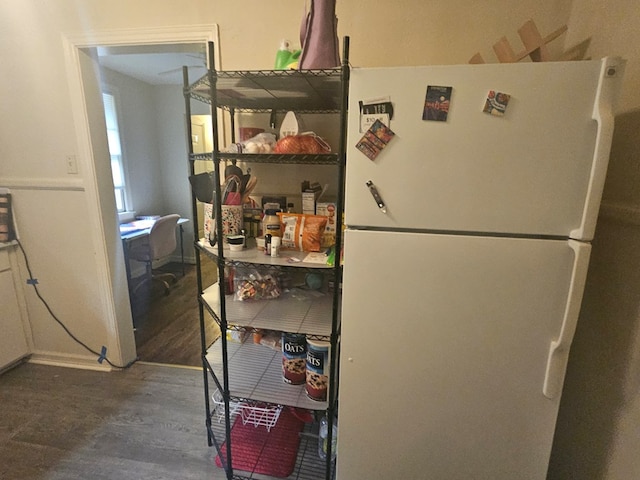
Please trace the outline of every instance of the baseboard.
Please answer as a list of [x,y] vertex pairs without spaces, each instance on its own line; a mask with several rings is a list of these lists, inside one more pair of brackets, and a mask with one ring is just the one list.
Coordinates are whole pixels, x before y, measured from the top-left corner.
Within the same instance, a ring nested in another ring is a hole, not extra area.
[[15,368],[20,365],[27,362],[29,358],[29,355],[26,355],[8,364],[1,368],[0,369],[0,375],[1,375],[14,368]]
[[94,356],[75,355],[69,354],[63,354],[51,352],[33,352],[26,362],[30,363],[44,365],[53,366],[100,371],[112,371],[115,369],[105,362],[98,364],[98,359]]
[[137,363],[141,365],[154,366],[158,366],[184,369],[202,371],[202,367],[193,366],[187,365],[183,365],[155,362],[139,361],[135,363]]

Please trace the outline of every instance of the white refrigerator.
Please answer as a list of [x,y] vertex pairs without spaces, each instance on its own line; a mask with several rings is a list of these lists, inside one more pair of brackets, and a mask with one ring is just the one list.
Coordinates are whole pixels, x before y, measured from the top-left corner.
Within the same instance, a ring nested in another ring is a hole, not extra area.
[[[337,461],[337,480],[410,479],[460,480],[545,479],[569,352],[578,317],[611,145],[615,99],[623,75],[624,61],[616,57],[593,61],[351,69],[347,153]],[[366,133],[376,119],[394,133],[376,127]]]

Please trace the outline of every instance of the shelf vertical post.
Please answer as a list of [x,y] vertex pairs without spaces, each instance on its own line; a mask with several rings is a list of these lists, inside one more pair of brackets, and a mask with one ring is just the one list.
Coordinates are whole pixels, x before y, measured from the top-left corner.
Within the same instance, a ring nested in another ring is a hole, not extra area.
[[331,345],[330,353],[331,357],[331,374],[329,378],[327,418],[328,422],[327,441],[327,453],[325,479],[329,480],[333,479],[333,470],[335,466],[333,459],[333,441],[334,418],[337,403],[339,379],[339,335],[340,327],[339,323],[341,302],[340,286],[342,282],[342,272],[341,259],[345,180],[347,129],[348,89],[350,75],[349,64],[349,36],[344,36],[343,41],[343,51],[341,69],[340,132],[339,143],[338,192],[336,206],[337,211],[334,271],[334,290],[332,314],[332,324],[330,341]]
[[[204,389],[207,437],[207,442],[209,446],[213,445],[210,415],[210,404],[207,372],[204,366],[204,357],[206,353],[206,343],[203,305],[198,301],[199,321],[201,344],[201,358],[203,362]],[[186,131],[186,141],[188,153],[189,169],[190,176],[195,174],[195,161],[192,156],[194,154],[193,149],[191,117],[191,101],[189,89],[189,80],[188,69],[185,65],[183,68],[183,92],[185,103],[185,112],[187,128]],[[197,207],[198,201],[192,187],[191,192],[192,215],[194,238],[197,242],[199,235],[199,228],[197,212]],[[200,253],[194,244],[196,267],[196,274],[198,295],[202,294],[203,291]]]

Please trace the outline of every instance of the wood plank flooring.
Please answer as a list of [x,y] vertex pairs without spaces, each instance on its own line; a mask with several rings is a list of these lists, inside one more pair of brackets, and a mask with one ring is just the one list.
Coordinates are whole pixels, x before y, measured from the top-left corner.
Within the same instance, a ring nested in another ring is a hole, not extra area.
[[[172,287],[170,294],[165,296],[162,288],[156,282],[151,289],[142,288],[134,298],[132,307],[134,318],[136,344],[138,356],[141,361],[190,366],[202,366],[201,346],[197,294],[196,269],[195,265],[185,265],[185,275],[182,277],[182,266],[178,264],[169,264],[164,269],[175,273],[178,280]],[[220,335],[220,330],[211,316],[205,311],[206,336],[209,344]],[[214,282],[217,277],[214,262],[204,261],[202,267],[204,287]]]
[[196,369],[136,363],[127,370],[108,373],[30,364],[26,363],[0,376],[0,480],[154,480],[223,479],[223,473],[215,464],[215,449],[207,447],[201,370]]

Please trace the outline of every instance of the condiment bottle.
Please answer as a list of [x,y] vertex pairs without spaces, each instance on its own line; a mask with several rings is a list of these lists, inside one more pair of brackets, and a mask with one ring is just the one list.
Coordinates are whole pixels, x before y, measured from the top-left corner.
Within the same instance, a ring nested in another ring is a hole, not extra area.
[[282,230],[279,216],[276,213],[280,210],[271,209],[267,209],[264,217],[262,222],[263,230],[264,235],[270,234],[274,237],[282,237]]
[[265,242],[264,254],[267,256],[270,256],[271,254],[271,242],[272,238],[273,238],[271,234],[267,234],[264,236]]

